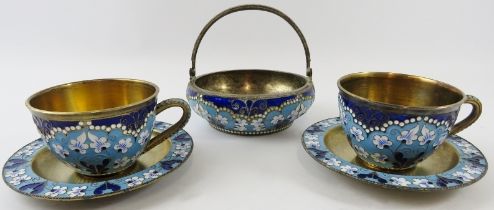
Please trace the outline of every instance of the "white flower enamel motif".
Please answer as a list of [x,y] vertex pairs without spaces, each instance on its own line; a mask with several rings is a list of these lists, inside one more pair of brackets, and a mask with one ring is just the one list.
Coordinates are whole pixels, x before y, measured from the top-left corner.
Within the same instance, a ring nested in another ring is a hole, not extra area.
[[420,127],[418,124],[416,127],[408,131],[402,131],[400,135],[396,138],[398,139],[396,140],[403,141],[408,145],[410,145],[414,142],[413,141],[418,139],[417,133],[418,133]]
[[456,142],[456,144],[460,147],[464,147],[465,148],[473,146],[469,143],[465,141],[460,141],[462,142]]
[[194,108],[195,110],[200,116],[209,120],[211,117],[211,116],[205,108],[204,110],[204,107],[199,104],[195,104],[197,105]]
[[108,142],[106,137],[102,137],[100,138],[93,134],[89,132],[88,133],[88,137],[92,143],[90,143],[90,147],[94,149],[95,153],[100,153],[110,147],[110,143]]
[[422,188],[429,188],[434,187],[434,184],[430,181],[426,179],[413,179],[413,184]]
[[240,131],[244,131],[246,130],[246,126],[248,125],[247,121],[244,119],[235,119],[236,123],[235,121],[235,125],[234,130]]
[[371,157],[374,161],[379,163],[383,163],[387,162],[388,158],[386,155],[378,153],[373,153],[371,156]]
[[54,187],[49,191],[45,193],[45,196],[53,197],[57,197],[59,195],[65,194],[67,190],[67,187],[62,187],[57,185],[57,186]]
[[5,177],[12,177],[10,178],[21,176],[19,175],[24,175],[25,173],[25,169],[15,169],[11,171],[7,171],[5,175]]
[[318,138],[318,135],[307,133],[305,136],[306,139],[313,140],[318,140],[319,136]]
[[475,155],[480,155],[481,153],[476,149],[472,147],[468,147],[460,149],[466,154]]
[[35,141],[28,145],[28,147],[31,147],[31,149],[35,150],[40,148],[44,146],[46,144],[41,143],[43,142]]
[[187,156],[188,152],[187,150],[191,148],[191,144],[189,143],[184,143],[182,144],[177,144],[175,148],[175,150],[173,154],[173,156],[179,156],[183,158],[185,158]]
[[388,147],[392,145],[393,143],[389,140],[387,136],[385,136],[375,135],[373,141],[374,145],[376,145],[376,147],[380,149],[385,149],[383,148]]
[[73,187],[67,194],[72,198],[75,197],[80,197],[84,196],[87,188],[87,186],[79,186],[81,187],[75,186],[77,187]]
[[89,145],[85,143],[87,137],[86,132],[81,132],[81,134],[75,139],[71,139],[68,147],[73,151],[77,152],[81,154],[85,154],[87,149],[89,148]]
[[217,123],[222,125],[225,126],[228,124],[228,119],[225,117],[219,114],[217,115],[216,115],[215,119]]
[[395,177],[391,177],[391,183],[392,185],[401,186],[405,187],[411,184],[412,183],[408,181],[404,178],[400,177],[401,178]]
[[481,174],[483,171],[484,170],[480,167],[476,167],[472,165],[465,165],[462,169],[468,173],[471,174]]
[[365,151],[362,147],[355,145],[354,147],[356,151],[359,156],[364,158],[368,158],[369,155],[368,152]]
[[363,140],[364,140],[363,131],[354,126],[350,129],[350,132],[355,139],[359,142]]
[[323,161],[326,165],[333,166],[340,166],[341,162],[341,161],[336,160],[335,158],[330,158],[332,159],[324,159]]
[[13,177],[11,181],[9,181],[9,183],[15,186],[20,184],[26,181],[28,181],[32,179],[30,176],[26,175],[20,175]]
[[312,140],[307,140],[306,142],[306,146],[309,147],[315,148],[320,147],[320,143],[318,141]]
[[425,126],[424,126],[421,131],[422,136],[418,137],[418,140],[420,145],[424,145],[434,140],[436,136],[435,131],[430,130]]
[[16,152],[14,156],[19,157],[24,156],[28,156],[32,155],[34,151],[32,146],[28,145],[29,146],[23,147],[25,148],[21,150],[17,152]]
[[289,118],[292,120],[294,120],[299,117],[303,115],[307,110],[307,109],[303,103],[302,103],[298,105],[291,113]]
[[131,146],[132,148],[133,143],[131,138],[126,138],[119,140],[119,141],[114,147],[115,150],[122,153],[126,153]]
[[68,157],[69,153],[69,151],[65,149],[59,144],[55,144],[54,147],[55,153],[57,153],[60,157],[64,158]]
[[120,159],[118,159],[114,161],[114,165],[113,168],[120,168],[128,165],[128,163],[132,160],[130,159],[129,158],[125,156],[126,157],[124,157]]
[[276,125],[280,122],[281,122],[286,119],[285,118],[283,115],[276,115],[276,117],[275,115],[271,121],[271,124]]
[[132,187],[140,185],[143,183],[144,179],[136,176],[133,177],[125,180],[125,183],[126,181],[128,187]]
[[349,165],[344,165],[346,166],[341,166],[340,169],[341,171],[351,175],[353,175],[357,173],[358,169]]
[[155,170],[156,169],[152,169],[147,172],[143,174],[145,179],[155,179],[162,175],[162,173]]
[[265,127],[262,121],[262,119],[255,119],[257,120],[253,120],[251,124],[254,128],[255,131],[259,131],[264,130]]
[[138,143],[141,145],[144,145],[146,143],[150,136],[150,131],[149,133],[148,129],[144,129],[139,135],[138,139]]
[[454,173],[453,172],[453,176],[454,176],[461,179],[462,180],[466,182],[468,182],[474,179],[474,178],[471,174],[459,171],[458,171]]

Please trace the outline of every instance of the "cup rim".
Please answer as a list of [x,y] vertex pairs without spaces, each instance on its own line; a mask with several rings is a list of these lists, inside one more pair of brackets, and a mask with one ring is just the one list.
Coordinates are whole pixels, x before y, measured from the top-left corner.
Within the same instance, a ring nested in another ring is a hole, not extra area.
[[[378,105],[378,106],[388,110],[395,110],[400,109],[403,111],[422,111],[447,112],[452,111],[456,109],[464,103],[466,99],[466,94],[458,88],[447,83],[437,80],[421,76],[401,73],[391,72],[358,72],[345,75],[339,78],[337,82],[337,85],[340,91],[349,96],[370,104]],[[365,75],[370,76],[374,76],[391,75],[402,78],[406,78],[417,79],[434,83],[438,85],[446,88],[453,92],[460,94],[462,98],[456,102],[444,105],[438,106],[411,106],[374,101],[361,96],[359,96],[346,89],[341,85],[342,81],[353,77],[360,77]]]
[[[129,112],[133,110],[138,107],[141,107],[145,105],[154,98],[156,98],[159,92],[159,87],[155,84],[151,82],[143,80],[138,79],[122,78],[103,78],[101,79],[93,79],[70,82],[53,86],[42,90],[37,92],[33,94],[27,99],[25,103],[26,107],[30,110],[33,115],[47,119],[52,120],[68,121],[77,120],[86,120],[104,118],[116,116]],[[37,97],[45,93],[53,90],[70,86],[76,84],[81,84],[91,82],[103,82],[106,81],[122,81],[135,83],[147,85],[154,88],[154,93],[144,99],[126,105],[108,108],[88,111],[76,112],[70,111],[72,112],[51,111],[37,108],[31,105],[32,100]]]

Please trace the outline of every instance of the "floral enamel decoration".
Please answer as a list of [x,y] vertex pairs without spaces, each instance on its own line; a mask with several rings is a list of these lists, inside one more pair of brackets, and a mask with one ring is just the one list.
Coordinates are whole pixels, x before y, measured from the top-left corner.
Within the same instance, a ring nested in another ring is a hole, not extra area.
[[90,147],[95,150],[93,151],[96,153],[100,153],[110,147],[110,143],[108,142],[106,137],[98,137],[95,135],[89,132],[88,133],[88,137],[91,142],[90,145]]
[[383,163],[387,162],[388,158],[386,155],[378,153],[373,153],[371,156],[371,157],[374,161],[379,163]]
[[57,197],[57,196],[65,194],[67,190],[67,187],[57,186],[59,185],[55,186],[49,191],[45,193],[45,196],[53,197]]
[[117,168],[121,168],[126,166],[131,162],[131,158],[130,160],[129,158],[125,156],[126,157],[124,157],[120,159],[115,160],[114,166],[112,167]]
[[65,158],[70,154],[68,150],[64,149],[61,145],[57,144],[55,144],[54,147],[55,152],[62,158]]
[[418,138],[417,134],[419,130],[419,125],[416,126],[416,127],[412,129],[407,131],[407,130],[402,131],[400,135],[397,138],[398,142],[399,141],[405,142],[405,144],[410,145],[414,142],[413,141],[417,140]]
[[[340,95],[339,100],[340,110],[340,114],[345,131],[350,137],[350,142],[359,154],[360,157],[371,164],[381,168],[396,169],[404,169],[412,167],[433,153],[438,147],[447,138],[449,130],[454,123],[449,116],[456,113],[446,113],[445,116],[434,116],[446,119],[441,121],[429,116],[410,116],[410,119],[400,115],[394,116],[391,113],[389,117],[382,112],[373,110],[367,110],[365,106],[344,97]],[[372,119],[365,116],[369,114],[373,115],[376,114],[376,119],[369,121],[362,121],[363,119]],[[368,157],[363,151],[374,156]],[[401,120],[391,120],[395,117]],[[357,109],[357,114],[353,109]]]
[[[384,171],[380,171],[367,167],[359,162],[352,162],[352,158],[346,159],[339,156],[329,149],[326,144],[330,144],[334,139],[328,139],[328,133],[342,125],[342,122],[337,118],[331,118],[314,124],[306,129],[302,137],[302,142],[305,149],[311,157],[326,167],[334,171],[345,175],[357,180],[388,188],[412,191],[434,191],[451,189],[455,189],[467,186],[481,179],[485,174],[487,170],[487,161],[479,150],[462,138],[455,136],[446,138],[447,144],[455,150],[451,155],[458,155],[458,162],[445,171],[424,175],[408,175],[404,172],[395,172],[391,173]],[[389,151],[383,146],[382,150],[378,148],[374,142],[367,142],[372,144],[375,148],[383,153],[370,153],[361,147],[355,146],[355,155],[364,158],[372,159],[373,161],[385,164],[389,164],[389,158],[384,152]],[[425,136],[420,128],[416,135],[418,136],[413,144],[419,144],[419,136]],[[392,146],[399,144],[406,145],[406,142],[401,142],[396,139]],[[412,130],[417,126],[414,126],[407,130]],[[334,135],[337,136],[345,136],[343,135]],[[339,149],[345,150],[344,147]],[[402,134],[399,132],[397,136]]]
[[70,140],[69,149],[70,149],[81,154],[85,154],[87,149],[89,148],[89,145],[85,143],[86,141],[86,132],[81,132],[81,134],[75,139]]
[[236,119],[235,125],[234,129],[238,131],[245,131],[247,130],[246,126],[248,125],[247,121],[244,119]]
[[364,140],[363,131],[355,127],[352,127],[350,130],[350,132],[354,137],[357,141],[361,141]]
[[276,117],[275,115],[271,121],[271,124],[276,125],[280,122],[284,121],[285,119],[284,115],[276,115]]
[[264,125],[262,121],[262,119],[255,119],[257,120],[253,120],[251,124],[254,128],[255,131],[259,131],[264,130]]
[[434,185],[430,180],[426,179],[413,179],[413,182],[412,183],[417,186],[423,188],[429,188],[434,187]]
[[431,130],[430,130],[425,126],[424,126],[421,131],[421,135],[422,134],[418,139],[420,145],[424,145],[434,140],[436,136],[435,133],[435,131]]
[[374,146],[375,144],[377,148],[382,149],[386,148],[392,145],[393,143],[389,140],[387,136],[385,136],[375,135],[373,140]]
[[81,197],[85,195],[86,193],[87,186],[76,186],[78,187],[74,187],[68,192],[66,193],[72,198],[77,197]]
[[133,143],[131,138],[124,138],[126,139],[121,139],[114,147],[115,150],[121,153],[126,153],[131,146],[132,148]]
[[391,177],[391,184],[394,185],[399,186],[406,187],[412,183],[406,179],[402,177]]
[[363,149],[363,147],[357,146],[355,144],[354,150],[355,148],[355,150],[359,156],[365,159],[366,158],[368,158],[369,154],[368,152]]
[[143,145],[149,140],[150,136],[150,132],[147,130],[142,131],[139,135],[138,142],[141,145]]
[[222,125],[225,126],[228,124],[228,120],[227,118],[222,116],[223,115],[217,115],[215,118],[215,119],[217,123]]
[[[113,176],[117,176],[106,181],[95,179],[79,179],[78,182],[61,182],[58,180],[51,180],[49,175],[47,178],[41,176],[33,169],[31,164],[35,159],[39,153],[48,149],[41,138],[27,145],[18,151],[22,151],[28,149],[33,153],[16,156],[17,152],[9,158],[3,169],[3,178],[9,187],[18,192],[32,197],[53,200],[78,200],[104,197],[136,189],[149,184],[171,172],[181,165],[190,155],[193,145],[192,138],[184,131],[182,130],[170,137],[170,148],[168,152],[163,154],[162,159],[154,164],[141,170],[128,174],[124,173]],[[128,167],[132,161],[137,159],[138,155],[131,156],[123,156],[107,167]],[[169,124],[165,124],[161,122],[156,122],[156,131],[161,132],[169,127]],[[86,144],[90,142],[89,135],[86,134]],[[61,176],[76,176],[69,173]],[[91,148],[85,152],[94,152]],[[48,164],[44,167],[49,167],[54,164]],[[137,145],[137,140],[133,143]],[[77,151],[68,149],[72,152]],[[79,132],[77,136],[81,136]],[[51,161],[59,161],[55,159]],[[48,168],[43,170],[51,170]],[[69,180],[71,178],[65,177]]]
[[130,178],[129,178],[124,181],[126,182],[128,187],[133,187],[143,184],[144,178],[140,178],[140,177],[135,176]]

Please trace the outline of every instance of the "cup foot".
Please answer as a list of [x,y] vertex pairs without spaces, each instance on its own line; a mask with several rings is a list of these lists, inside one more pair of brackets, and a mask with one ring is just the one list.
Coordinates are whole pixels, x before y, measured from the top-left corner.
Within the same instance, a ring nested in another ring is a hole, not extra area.
[[279,132],[284,130],[288,128],[293,124],[291,123],[290,123],[285,126],[279,128],[267,130],[259,131],[242,131],[230,130],[222,128],[219,127],[213,124],[209,124],[210,126],[219,131],[230,134],[246,136],[253,136],[266,135]]
[[365,160],[364,160],[357,156],[358,157],[355,157],[357,163],[369,169],[378,171],[383,172],[400,172],[405,171],[412,170],[414,169],[416,165],[413,165],[409,167],[405,168],[384,168],[368,162]]

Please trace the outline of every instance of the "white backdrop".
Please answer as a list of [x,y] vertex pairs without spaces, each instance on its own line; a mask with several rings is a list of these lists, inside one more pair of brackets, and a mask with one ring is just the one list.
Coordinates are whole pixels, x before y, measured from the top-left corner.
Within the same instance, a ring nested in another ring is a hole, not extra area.
[[[300,138],[303,130],[314,122],[337,115],[336,81],[341,75],[361,71],[392,71],[421,75],[448,82],[480,98],[485,106],[483,115],[477,123],[460,134],[480,148],[492,163],[493,154],[492,127],[488,120],[494,120],[493,106],[494,34],[494,2],[489,0],[415,0],[347,1],[327,0],[293,1],[222,1],[96,0],[73,1],[59,0],[0,0],[0,71],[3,75],[0,83],[2,144],[0,148],[0,162],[4,162],[19,148],[38,137],[24,101],[29,95],[41,89],[58,84],[78,80],[111,77],[129,77],[152,81],[161,87],[160,98],[179,97],[184,98],[193,43],[204,24],[223,9],[243,3],[261,3],[276,7],[290,16],[299,26],[307,38],[312,55],[316,100],[312,108],[289,129],[281,133],[259,137],[242,137],[223,134],[209,127],[206,122],[194,114],[185,129],[194,137],[195,147],[191,157],[185,165],[155,184],[138,191],[106,199],[71,203],[46,202],[32,199],[13,192],[4,183],[0,183],[0,197],[3,209],[173,209],[364,209],[486,209],[494,205],[492,197],[494,180],[491,172],[481,181],[467,188],[450,192],[430,193],[398,192],[365,185],[331,172],[314,161],[303,151]],[[303,49],[294,31],[279,18],[263,12],[243,12],[221,19],[206,36],[198,54],[197,69],[198,75],[219,70],[252,67],[281,70],[303,74],[305,70]],[[179,110],[168,111],[162,120],[173,122],[178,118]],[[464,106],[460,116],[465,116],[470,107]]]

